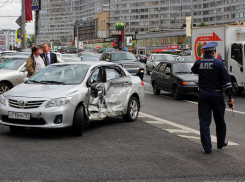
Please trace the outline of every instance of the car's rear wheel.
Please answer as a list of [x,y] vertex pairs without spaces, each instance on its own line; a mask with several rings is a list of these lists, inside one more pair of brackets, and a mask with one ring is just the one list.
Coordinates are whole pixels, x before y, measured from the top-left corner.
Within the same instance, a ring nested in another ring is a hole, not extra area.
[[173,89],[173,96],[175,100],[179,100],[181,97],[179,90],[177,85],[175,85]]
[[241,95],[242,91],[242,89],[238,87],[238,85],[235,79],[232,79],[231,83],[232,81],[233,95],[235,95],[236,96]]
[[82,136],[84,127],[84,112],[83,105],[80,105],[76,108],[73,119],[73,123],[71,127],[70,128],[71,135],[76,136]]
[[160,91],[157,86],[155,82],[153,84],[153,92],[155,95],[159,95],[160,93]]
[[6,92],[12,88],[8,83],[0,83],[0,94],[4,94],[2,93]]
[[9,126],[10,131],[14,133],[17,133],[22,131],[26,129],[24,127],[16,126]]
[[124,120],[128,122],[132,122],[136,120],[138,116],[139,108],[139,102],[137,98],[133,96],[134,97],[131,97],[128,103],[127,112],[123,117]]
[[146,71],[149,76],[150,72],[150,70],[149,72],[146,65]]

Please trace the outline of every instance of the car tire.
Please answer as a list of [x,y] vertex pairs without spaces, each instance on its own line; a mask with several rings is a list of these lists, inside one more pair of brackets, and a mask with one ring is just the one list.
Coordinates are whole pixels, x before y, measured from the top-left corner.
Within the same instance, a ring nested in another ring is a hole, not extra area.
[[10,131],[14,133],[18,133],[26,129],[24,127],[16,126],[9,126]]
[[149,72],[146,65],[146,72],[149,76],[150,72],[150,70]]
[[73,117],[73,123],[71,127],[70,126],[70,131],[71,135],[76,136],[82,136],[84,128],[84,110],[83,105],[79,105],[76,109]]
[[127,122],[133,122],[137,119],[139,111],[139,102],[137,98],[133,96],[134,97],[131,97],[128,103],[127,112],[123,117],[123,119]]
[[179,90],[177,85],[175,85],[173,89],[173,96],[175,100],[179,100],[181,97]]
[[12,88],[10,85],[11,84],[6,83],[2,82],[4,83],[0,83],[0,94],[4,94],[2,93],[6,92]]
[[241,95],[242,91],[242,89],[238,87],[237,81],[235,79],[232,79],[231,83],[232,81],[233,94],[234,96],[238,96]]
[[159,95],[161,90],[159,89],[158,88],[155,82],[153,82],[153,92],[155,95]]

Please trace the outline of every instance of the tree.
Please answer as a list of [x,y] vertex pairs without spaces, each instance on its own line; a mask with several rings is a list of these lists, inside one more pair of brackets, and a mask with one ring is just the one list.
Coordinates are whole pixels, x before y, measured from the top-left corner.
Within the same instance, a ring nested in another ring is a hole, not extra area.
[[198,26],[199,27],[205,27],[209,26],[209,25],[202,21],[201,22]]
[[31,34],[29,39],[28,37],[26,43],[27,41],[27,45],[28,43],[30,48],[35,41],[35,35],[33,34]]

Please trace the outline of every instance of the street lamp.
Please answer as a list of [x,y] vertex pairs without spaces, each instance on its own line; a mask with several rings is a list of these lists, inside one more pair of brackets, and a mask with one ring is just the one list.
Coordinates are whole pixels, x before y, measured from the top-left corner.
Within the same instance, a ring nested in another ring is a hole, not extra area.
[[78,52],[78,47],[79,49],[78,42],[79,38],[78,35],[78,31],[79,25],[82,25],[82,23],[74,23],[74,30],[76,25],[77,27],[77,44],[76,42],[77,46],[77,54]]

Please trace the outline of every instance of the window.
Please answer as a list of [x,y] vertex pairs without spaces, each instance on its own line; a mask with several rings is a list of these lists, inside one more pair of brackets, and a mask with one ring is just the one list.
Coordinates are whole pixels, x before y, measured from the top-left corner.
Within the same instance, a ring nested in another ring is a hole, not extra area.
[[240,65],[243,65],[243,57],[242,48],[242,44],[240,44],[234,43],[233,45],[232,43],[231,52],[231,58],[238,62]]
[[159,68],[159,72],[165,73],[164,72],[166,65],[167,64],[161,64],[161,66]]
[[171,72],[171,65],[169,64],[167,64],[166,68],[164,73],[166,74],[167,72]]
[[90,82],[92,83],[96,82],[100,82],[101,80],[100,68],[96,68],[93,72],[90,78]]
[[113,79],[115,79],[123,76],[120,70],[118,69],[120,68],[106,68],[106,81]]

